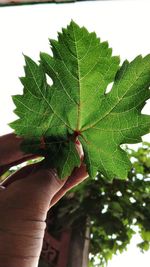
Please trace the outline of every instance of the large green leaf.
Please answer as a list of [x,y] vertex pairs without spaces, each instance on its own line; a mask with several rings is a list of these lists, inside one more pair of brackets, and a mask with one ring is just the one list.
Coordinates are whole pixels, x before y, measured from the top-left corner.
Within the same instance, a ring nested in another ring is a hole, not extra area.
[[[11,127],[15,130],[17,134],[25,137],[26,141],[26,150],[32,152],[44,154],[53,167],[57,167],[60,177],[64,177],[70,174],[73,168],[80,165],[80,160],[75,145],[75,141],[78,137],[83,147],[85,156],[84,160],[86,164],[89,175],[93,177],[99,171],[110,179],[116,177],[125,178],[130,167],[130,162],[125,152],[120,147],[121,144],[130,143],[136,143],[141,141],[141,136],[149,132],[150,126],[150,116],[141,114],[141,111],[146,101],[150,95],[150,54],[143,59],[140,55],[130,63],[126,60],[120,68],[119,65],[119,58],[112,56],[112,51],[108,46],[108,42],[100,42],[95,33],[89,33],[85,28],[81,28],[72,21],[68,27],[58,34],[58,41],[50,40],[53,56],[51,56],[45,53],[41,53],[41,60],[39,65],[29,58],[25,57],[26,62],[25,71],[25,77],[21,78],[21,81],[24,86],[24,93],[13,97],[16,108],[15,112],[20,118],[16,121],[11,123]],[[107,93],[106,89],[111,82],[114,82],[111,91]],[[53,83],[51,86],[48,84],[47,75],[52,79]],[[44,137],[44,145],[40,144],[41,137]]]

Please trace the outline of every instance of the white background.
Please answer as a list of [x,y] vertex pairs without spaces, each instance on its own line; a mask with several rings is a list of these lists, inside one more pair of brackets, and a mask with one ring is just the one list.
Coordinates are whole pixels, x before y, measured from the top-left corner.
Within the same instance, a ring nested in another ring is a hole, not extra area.
[[[140,54],[145,55],[150,53],[150,3],[147,1],[125,1],[83,2],[71,4],[49,4],[29,6],[10,7],[0,8],[0,135],[10,132],[12,130],[6,125],[17,117],[13,113],[14,106],[11,100],[11,95],[22,93],[22,87],[18,77],[23,75],[23,67],[24,61],[22,53],[28,55],[38,62],[39,56],[39,51],[50,52],[48,38],[57,38],[57,31],[59,31],[69,23],[71,19],[75,20],[79,25],[84,26],[90,31],[95,31],[102,41],[109,40],[109,44],[113,49],[113,55],[120,55],[122,61],[125,59],[131,60],[136,56]],[[145,267],[149,267],[149,262],[150,252],[143,255],[135,248],[134,243],[138,240],[135,237],[129,250],[124,255],[115,257],[108,265],[108,267],[123,267],[127,266]],[[142,112],[150,115],[150,102]],[[150,141],[149,134],[143,139]]]

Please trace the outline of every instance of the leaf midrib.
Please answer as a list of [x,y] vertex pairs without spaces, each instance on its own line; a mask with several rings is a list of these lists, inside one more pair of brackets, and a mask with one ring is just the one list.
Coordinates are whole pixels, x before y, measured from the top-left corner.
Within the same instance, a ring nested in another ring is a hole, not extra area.
[[80,128],[81,118],[81,87],[80,78],[81,80],[80,75],[80,71],[79,58],[78,53],[77,42],[75,34],[74,26],[72,26],[74,38],[75,42],[74,41],[76,52],[77,57],[76,58],[77,62],[77,66],[78,70],[77,69],[78,73],[78,80],[79,96],[79,101],[77,105],[77,115],[78,113],[77,118],[77,124],[76,129],[78,132]]

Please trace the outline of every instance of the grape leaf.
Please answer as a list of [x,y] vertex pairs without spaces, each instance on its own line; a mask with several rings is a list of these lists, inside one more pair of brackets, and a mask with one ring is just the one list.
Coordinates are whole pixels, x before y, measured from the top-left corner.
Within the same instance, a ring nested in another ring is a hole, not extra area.
[[[76,138],[80,141],[83,147],[84,153],[84,160],[90,177],[94,177],[98,171],[110,179],[115,177],[122,178],[126,178],[131,165],[126,153],[120,146],[121,144],[132,143],[136,143],[141,141],[141,136],[149,132],[150,128],[150,116],[140,113],[146,101],[150,96],[150,55],[143,58],[139,55],[130,63],[126,60],[120,68],[119,57],[112,56],[112,49],[110,49],[107,42],[101,42],[94,32],[90,33],[83,27],[81,28],[72,20],[67,29],[62,29],[62,33],[58,33],[58,40],[50,40],[53,56],[43,53],[40,54],[40,63],[36,64],[33,60],[26,56],[25,77],[21,78],[24,89],[23,95],[19,95],[13,96],[13,100],[16,106],[15,112],[20,118],[10,124],[17,134],[25,137],[24,151],[38,153],[45,156],[48,160],[51,166],[57,168],[60,177],[64,177],[70,174],[74,167],[80,165],[80,160],[75,145]],[[106,92],[107,88],[113,81],[113,85],[109,93]],[[53,85],[48,85],[48,76],[53,80]]]

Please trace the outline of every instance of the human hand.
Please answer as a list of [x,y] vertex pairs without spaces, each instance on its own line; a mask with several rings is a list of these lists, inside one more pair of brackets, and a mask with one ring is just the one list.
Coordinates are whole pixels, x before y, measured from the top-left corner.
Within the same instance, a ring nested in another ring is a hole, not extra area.
[[[0,238],[0,267],[16,267],[20,266],[25,267],[32,267],[37,266],[42,245],[44,233],[46,216],[50,206],[54,205],[68,190],[88,177],[85,166],[83,163],[80,168],[75,168],[71,176],[63,180],[60,180],[57,175],[56,171],[47,168],[40,163],[36,163],[25,167],[20,170],[3,183],[6,188],[0,191],[0,216],[1,214],[0,229],[1,233]],[[20,150],[20,144],[21,140],[17,140],[16,144],[14,139],[18,137],[13,135],[13,144],[12,149],[9,149],[9,156],[7,162],[7,154],[3,160],[3,164],[2,167],[17,161],[23,162],[26,157],[32,158],[32,155],[24,155]],[[7,151],[8,141],[3,147],[3,151],[6,144]],[[8,139],[3,137],[3,141]],[[77,146],[77,147],[81,153],[79,146]]]

